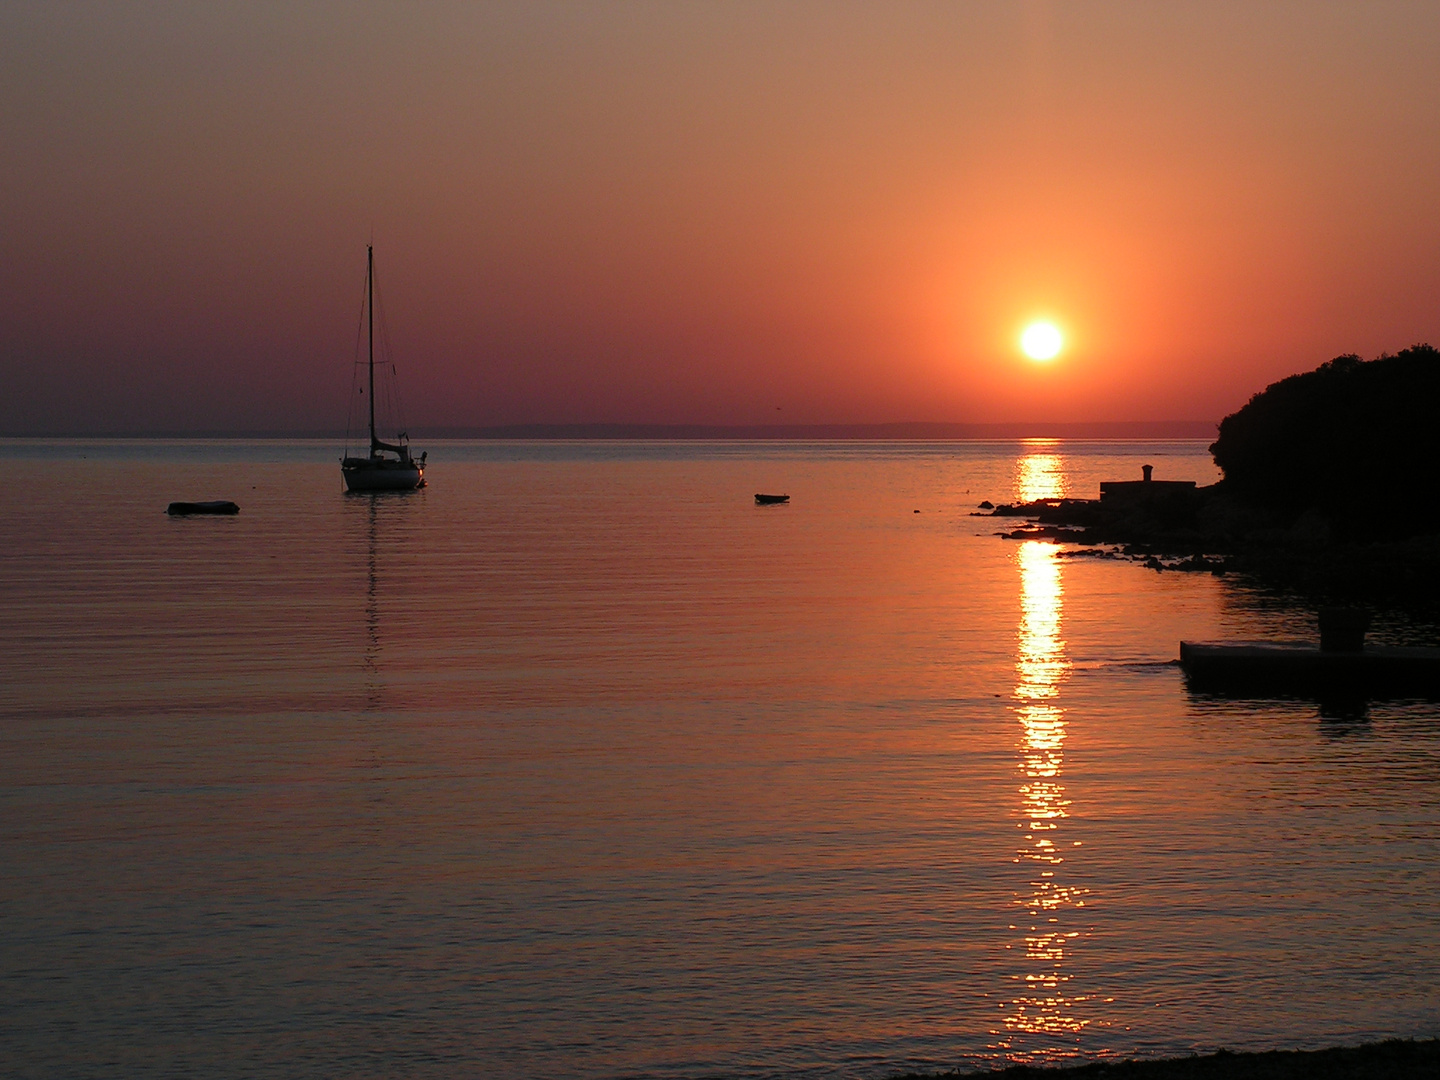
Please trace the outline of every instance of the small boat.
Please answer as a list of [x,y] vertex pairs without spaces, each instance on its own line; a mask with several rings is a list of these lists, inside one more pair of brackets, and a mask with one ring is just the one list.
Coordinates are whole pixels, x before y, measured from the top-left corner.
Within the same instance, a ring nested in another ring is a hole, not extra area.
[[231,501],[222,500],[193,502],[176,501],[168,504],[167,513],[171,516],[212,515],[234,515],[239,513],[239,508],[237,504]]
[[770,505],[788,503],[790,496],[787,494],[770,494],[756,493],[754,497],[757,505]]
[[373,244],[367,247],[366,309],[368,320],[369,354],[369,429],[370,447],[368,457],[346,456],[342,459],[342,474],[349,492],[409,491],[425,486],[424,470],[427,454],[423,452],[418,460],[413,457],[409,448],[407,435],[402,431],[394,443],[384,442],[376,436],[374,332],[374,289]]

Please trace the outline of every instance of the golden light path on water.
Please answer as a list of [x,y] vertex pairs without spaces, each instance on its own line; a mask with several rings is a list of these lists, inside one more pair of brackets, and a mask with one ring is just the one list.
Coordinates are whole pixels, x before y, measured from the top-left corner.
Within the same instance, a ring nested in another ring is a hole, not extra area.
[[1015,497],[1024,502],[1031,502],[1042,499],[1063,498],[1068,494],[1068,485],[1063,459],[1054,453],[1045,452],[1059,446],[1054,440],[1036,440],[1025,440],[1026,453],[1016,460]]
[[[1015,557],[1020,577],[1020,614],[1016,645],[1016,682],[1012,706],[1019,722],[1018,758],[1021,777],[1017,825],[1024,833],[1014,861],[1031,872],[1027,889],[1016,896],[1015,904],[1025,920],[1010,926],[1022,935],[1015,947],[1025,962],[1012,976],[1018,987],[1005,1005],[998,1047],[1021,1059],[1039,1049],[1028,1036],[1072,1038],[1093,1021],[1080,1015],[1079,1006],[1090,997],[1067,994],[1067,961],[1086,930],[1074,917],[1084,909],[1084,889],[1067,884],[1064,871],[1067,855],[1081,845],[1066,833],[1070,802],[1063,782],[1066,717],[1058,696],[1069,669],[1062,623],[1064,589],[1058,546],[1047,542],[1025,541],[1018,546]],[[1062,461],[1053,454],[1033,453],[1017,461],[1016,495],[1025,501],[1062,497],[1066,487]]]

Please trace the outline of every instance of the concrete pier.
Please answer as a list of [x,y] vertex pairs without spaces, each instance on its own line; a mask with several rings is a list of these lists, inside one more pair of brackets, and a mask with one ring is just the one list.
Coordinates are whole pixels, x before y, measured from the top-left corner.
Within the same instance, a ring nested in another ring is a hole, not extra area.
[[1152,479],[1154,466],[1147,464],[1142,466],[1143,479],[1139,481],[1105,481],[1100,483],[1100,498],[1102,503],[1140,503],[1162,498],[1186,497],[1194,493],[1197,486],[1195,481],[1165,481]]
[[1388,697],[1401,696],[1440,697],[1440,647],[1365,646],[1355,651],[1326,650],[1306,642],[1180,642],[1180,662],[1192,690],[1261,695],[1269,693],[1313,695],[1330,693]]

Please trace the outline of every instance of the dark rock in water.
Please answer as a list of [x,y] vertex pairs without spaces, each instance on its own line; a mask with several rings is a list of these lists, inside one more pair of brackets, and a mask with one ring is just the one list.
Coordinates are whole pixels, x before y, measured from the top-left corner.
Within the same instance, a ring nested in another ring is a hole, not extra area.
[[978,504],[978,509],[989,510],[994,510],[994,505],[990,500],[985,500]]
[[1058,553],[1061,558],[1089,558],[1116,559],[1123,558],[1120,553],[1112,549],[1097,547],[1088,547],[1083,548],[1064,550]]
[[1201,555],[1194,555],[1169,564],[1165,569],[1184,572],[1206,572],[1222,576],[1227,570],[1223,559],[1211,558]]
[[219,500],[202,502],[171,502],[167,509],[167,513],[172,516],[211,515],[234,515],[239,513],[239,506],[232,501]]
[[1047,540],[1058,543],[1083,542],[1086,535],[1083,531],[1052,526],[1026,526],[1008,533],[996,534],[1006,539],[1021,540]]

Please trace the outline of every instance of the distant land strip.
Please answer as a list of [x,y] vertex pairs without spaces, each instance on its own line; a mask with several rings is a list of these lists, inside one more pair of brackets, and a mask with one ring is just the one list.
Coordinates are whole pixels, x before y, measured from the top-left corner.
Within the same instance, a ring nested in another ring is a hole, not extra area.
[[1398,1040],[1313,1051],[1227,1052],[1168,1059],[1094,1062],[1082,1065],[1038,1066],[1019,1065],[999,1070],[906,1074],[893,1080],[1403,1080],[1440,1075],[1440,1043],[1433,1039]]
[[1133,422],[985,423],[902,422],[871,424],[669,425],[665,424],[527,424],[465,429],[437,428],[424,433],[433,438],[599,440],[773,440],[827,441],[852,440],[947,440],[1044,438],[1067,439],[1214,439],[1218,424],[1210,421],[1137,421]]
[[[1216,421],[1180,420],[1176,421],[952,423],[938,422],[899,422],[872,424],[793,424],[725,425],[623,423],[525,424],[476,427],[412,427],[408,435],[413,443],[429,439],[529,440],[608,440],[667,441],[776,440],[801,441],[894,440],[929,441],[952,440],[1012,440],[1034,438],[1112,440],[1214,439],[1218,433]],[[0,431],[0,438],[131,439],[345,439],[344,431],[310,430],[153,431],[149,432],[125,431],[72,432],[58,431]]]

